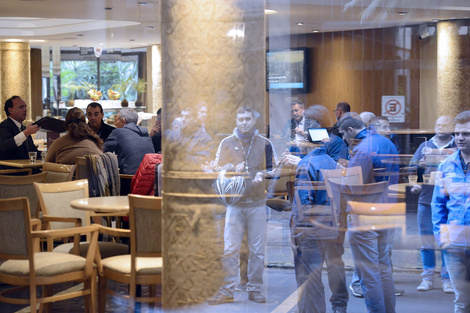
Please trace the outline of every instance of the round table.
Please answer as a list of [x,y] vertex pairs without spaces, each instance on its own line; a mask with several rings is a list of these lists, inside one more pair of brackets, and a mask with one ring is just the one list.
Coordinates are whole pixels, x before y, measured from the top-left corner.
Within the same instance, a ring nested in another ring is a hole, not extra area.
[[388,186],[388,190],[392,192],[394,192],[404,194],[406,193],[406,188],[407,186],[422,185],[422,183],[411,184],[409,183],[401,183],[397,184],[392,184]]
[[127,196],[106,196],[104,197],[97,197],[76,199],[71,201],[70,204],[71,207],[78,210],[91,211],[97,213],[104,213],[121,214],[126,215],[129,211],[129,201]]

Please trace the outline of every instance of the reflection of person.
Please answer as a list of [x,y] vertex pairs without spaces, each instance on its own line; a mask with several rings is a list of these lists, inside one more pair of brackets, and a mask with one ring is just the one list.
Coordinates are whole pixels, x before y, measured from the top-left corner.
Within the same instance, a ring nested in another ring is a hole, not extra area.
[[[419,193],[418,206],[418,226],[420,235],[421,249],[421,257],[423,265],[422,280],[421,284],[416,288],[420,291],[427,291],[433,289],[434,273],[436,264],[435,251],[435,240],[433,236],[432,225],[432,221],[431,202],[434,186],[426,184],[413,186],[412,193]],[[452,134],[453,130],[453,119],[447,116],[441,116],[436,120],[435,127],[436,135],[428,141],[422,143],[416,151],[411,161],[411,165],[418,166],[418,176],[423,172],[429,174],[437,169],[437,164],[432,164],[426,165],[426,150],[432,149],[433,155],[442,150],[456,147]],[[443,291],[447,293],[453,293],[453,289],[448,274],[443,255],[442,256],[441,278]]]
[[155,152],[157,153],[161,153],[162,148],[161,150],[162,131],[161,122],[162,118],[161,113],[162,109],[160,107],[157,112],[157,116],[155,122],[155,123],[152,128],[150,134],[154,148]]
[[396,135],[391,133],[390,124],[389,119],[385,116],[376,116],[370,120],[370,125],[374,127],[378,134],[379,134],[389,139],[395,146],[397,149],[397,151],[400,155],[400,148],[397,136]]
[[136,125],[138,118],[137,112],[131,108],[123,108],[116,116],[115,121],[116,129],[110,134],[103,147],[103,152],[115,152],[118,159],[119,169],[121,174],[125,174],[134,175],[143,159],[145,154],[151,153],[155,153],[152,141],[146,128]]
[[366,127],[369,127],[371,119],[377,116],[374,113],[366,111],[359,113],[359,116],[363,121],[365,123]]
[[88,120],[88,124],[102,140],[104,142],[115,128],[114,127],[104,123],[103,120],[104,114],[103,109],[100,103],[96,102],[93,102],[87,105],[86,114]]
[[[175,163],[186,169],[200,170],[209,160],[213,152],[213,141],[210,135],[203,131],[202,127],[197,122],[197,113],[193,107],[187,107],[182,110],[181,115],[178,120],[176,118],[172,125],[172,129],[165,133],[171,154],[170,155],[175,159]],[[173,153],[174,150],[178,150],[178,153]]]
[[337,136],[341,137],[341,134],[339,130],[339,126],[342,120],[348,117],[352,117],[350,112],[351,108],[348,102],[339,102],[337,105],[335,110],[333,110],[335,117],[337,121],[333,126],[331,130],[331,133]]
[[207,104],[203,101],[199,101],[196,106],[198,114],[197,118],[197,122],[201,127],[204,132],[206,132],[205,125],[206,127],[205,123],[207,119],[208,111]]
[[66,128],[69,133],[55,140],[49,148],[46,157],[46,162],[53,162],[63,164],[70,164],[72,165],[76,163],[76,157],[81,157],[85,155],[91,155],[102,154],[102,141],[94,131],[86,124],[85,115],[81,109],[74,107],[67,112],[66,119]]
[[[389,228],[379,230],[355,231],[348,231],[348,239],[350,243],[354,264],[360,280],[368,312],[395,312],[395,294],[390,253],[392,247],[394,230]],[[344,138],[350,145],[353,140],[361,140],[358,144],[354,146],[350,156],[349,167],[358,166],[362,167],[364,183],[369,183],[389,179],[391,183],[396,182],[398,178],[396,174],[388,177],[383,176],[375,178],[373,174],[373,168],[384,168],[387,173],[398,173],[398,167],[397,162],[381,162],[390,155],[397,155],[396,149],[391,141],[375,132],[368,131],[363,121],[355,118],[350,117],[342,120],[339,126],[339,130]],[[348,218],[348,227],[353,228],[352,222]],[[392,161],[396,161],[397,157],[391,157]]]
[[222,140],[217,151],[215,162],[216,168],[223,168],[241,173],[245,176],[246,188],[242,198],[235,203],[227,206],[224,237],[224,248],[223,263],[226,273],[224,286],[219,291],[208,303],[213,305],[226,303],[235,301],[233,296],[238,270],[238,257],[244,232],[247,232],[249,250],[247,291],[249,300],[259,303],[266,303],[266,298],[262,295],[260,290],[263,283],[264,259],[264,254],[267,232],[267,215],[264,173],[271,170],[273,166],[277,163],[273,147],[269,140],[259,135],[255,127],[255,113],[248,105],[238,109],[236,119],[236,127],[232,135]]
[[451,282],[455,292],[454,312],[470,312],[470,227],[470,217],[468,213],[470,209],[470,203],[468,199],[468,184],[470,180],[469,166],[470,160],[470,111],[464,111],[455,117],[455,140],[458,150],[452,154],[439,165],[437,173],[442,173],[442,179],[436,179],[432,201],[432,219],[435,238],[443,251],[445,261]]
[[284,132],[285,132],[285,136],[289,138],[293,141],[298,142],[304,141],[305,134],[304,123],[304,115],[303,117],[304,109],[304,105],[300,100],[295,100],[291,102],[291,115],[292,119],[286,124]]
[[28,152],[38,152],[38,158],[40,158],[40,153],[34,144],[31,135],[36,133],[41,128],[37,125],[29,124],[26,127],[22,124],[26,118],[27,110],[27,106],[23,99],[18,96],[13,96],[6,101],[4,107],[7,117],[5,120],[0,123],[0,160],[23,159],[29,159]]
[[[322,228],[314,225],[308,226],[317,205],[328,205],[326,190],[297,190],[305,186],[312,186],[312,182],[324,181],[320,169],[336,169],[336,161],[327,154],[328,143],[312,151],[299,162],[297,167],[295,185],[299,196],[294,198],[291,222],[291,233],[293,244],[294,261],[297,283],[298,287],[305,284],[298,303],[299,312],[326,312],[324,287],[322,281],[322,275],[323,263],[326,262],[329,285],[333,296],[329,299],[333,307],[333,312],[346,312],[346,308],[349,297],[346,285],[346,278],[342,256],[344,252],[344,242],[345,232],[339,230],[335,238],[329,237],[327,239],[322,237]],[[318,117],[320,112],[325,111],[328,115],[328,110],[320,105],[315,105],[308,108],[304,113],[307,121],[315,116],[317,122],[323,121]],[[300,213],[299,207],[309,210],[310,214],[306,216]],[[345,147],[344,141],[337,137],[341,144]],[[346,225],[342,225],[343,231]]]

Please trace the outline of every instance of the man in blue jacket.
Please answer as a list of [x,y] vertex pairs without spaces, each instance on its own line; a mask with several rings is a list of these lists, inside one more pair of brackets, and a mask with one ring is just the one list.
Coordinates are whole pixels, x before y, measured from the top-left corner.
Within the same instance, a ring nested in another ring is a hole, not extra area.
[[443,251],[445,261],[452,285],[455,291],[454,312],[470,312],[470,199],[469,195],[470,179],[469,169],[470,159],[470,111],[464,111],[455,118],[455,142],[458,149],[439,165],[438,172],[442,174],[442,178],[436,180],[432,201],[432,219],[434,227],[434,234],[439,245]]

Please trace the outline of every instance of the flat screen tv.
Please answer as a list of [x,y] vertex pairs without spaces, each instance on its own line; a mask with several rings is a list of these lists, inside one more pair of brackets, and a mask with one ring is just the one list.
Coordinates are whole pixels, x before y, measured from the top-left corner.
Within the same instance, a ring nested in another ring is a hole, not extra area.
[[268,92],[280,92],[303,93],[307,93],[307,48],[290,48],[292,49],[276,50],[268,50],[266,56],[266,88]]

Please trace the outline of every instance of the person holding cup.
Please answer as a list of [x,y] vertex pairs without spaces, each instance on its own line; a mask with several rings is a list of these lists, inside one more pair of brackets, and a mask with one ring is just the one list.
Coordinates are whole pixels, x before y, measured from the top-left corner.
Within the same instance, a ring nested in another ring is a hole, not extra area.
[[37,152],[37,157],[41,157],[41,153],[34,144],[31,135],[36,133],[41,127],[30,122],[26,127],[22,124],[25,120],[27,115],[27,106],[24,100],[18,96],[13,96],[5,102],[4,108],[7,118],[0,123],[0,160],[29,159],[29,152]]
[[[411,160],[411,166],[417,167],[418,173],[418,177],[422,175],[424,184],[412,186],[411,193],[419,194],[418,205],[418,227],[420,236],[421,248],[421,255],[423,266],[422,281],[417,288],[418,291],[427,291],[433,289],[434,283],[434,271],[436,263],[435,250],[435,241],[433,233],[431,202],[433,194],[434,185],[430,179],[430,173],[437,171],[437,164],[425,159],[429,155],[448,155],[447,149],[455,149],[456,145],[452,136],[454,124],[452,118],[448,116],[441,116],[436,120],[435,127],[435,131],[436,135],[429,140],[422,143],[418,148]],[[442,256],[441,278],[443,291],[446,293],[452,293],[454,292],[452,287],[443,257]]]

